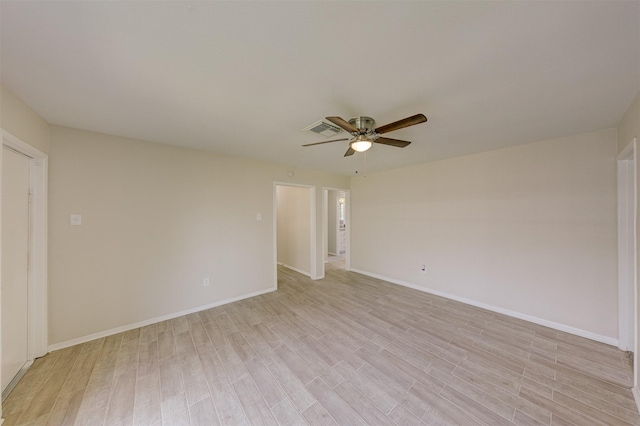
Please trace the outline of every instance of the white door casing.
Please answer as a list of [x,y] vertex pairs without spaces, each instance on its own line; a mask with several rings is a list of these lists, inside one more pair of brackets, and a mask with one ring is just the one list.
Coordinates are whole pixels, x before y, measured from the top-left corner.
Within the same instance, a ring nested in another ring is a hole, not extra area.
[[29,224],[30,158],[3,146],[2,163],[2,285],[1,321],[2,323],[1,382],[3,392],[28,361],[28,276]]
[[636,322],[637,312],[636,289],[637,285],[636,256],[636,218],[637,214],[636,187],[636,150],[637,140],[635,139],[618,155],[618,262],[619,334],[618,345],[621,350],[636,352]]
[[[47,325],[47,205],[48,179],[48,156],[44,153],[23,141],[6,130],[0,129],[0,137],[1,145],[29,157],[30,191],[31,192],[29,242],[28,299],[28,365],[36,358],[44,355],[48,352]],[[0,177],[2,170],[2,154],[5,149],[0,149]],[[0,214],[0,237],[2,234],[2,218]],[[0,248],[0,260],[3,252]],[[0,302],[3,294],[0,290]],[[2,283],[0,273],[0,288]],[[2,262],[0,262],[0,269],[2,269]],[[2,186],[0,185],[0,195]]]

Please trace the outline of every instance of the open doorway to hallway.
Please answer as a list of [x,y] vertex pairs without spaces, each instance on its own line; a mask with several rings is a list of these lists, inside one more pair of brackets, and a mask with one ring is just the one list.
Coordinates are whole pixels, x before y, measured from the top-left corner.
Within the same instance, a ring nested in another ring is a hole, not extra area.
[[316,242],[315,187],[311,186],[297,185],[276,183],[274,197],[275,207],[274,228],[276,260],[277,266],[284,267],[300,273],[315,280],[316,263]]

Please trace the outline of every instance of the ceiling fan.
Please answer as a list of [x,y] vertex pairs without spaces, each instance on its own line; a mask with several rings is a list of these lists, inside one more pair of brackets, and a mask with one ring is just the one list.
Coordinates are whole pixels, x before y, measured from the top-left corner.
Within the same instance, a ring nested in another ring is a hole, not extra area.
[[313,143],[302,145],[304,147],[334,142],[350,140],[349,147],[344,157],[352,155],[356,152],[362,152],[367,151],[371,147],[373,143],[378,143],[403,148],[409,145],[412,142],[383,137],[379,135],[403,128],[426,122],[427,118],[422,114],[417,114],[380,127],[375,127],[375,122],[372,118],[363,116],[354,118],[348,121],[336,116],[327,117],[325,118],[350,133],[353,137]]

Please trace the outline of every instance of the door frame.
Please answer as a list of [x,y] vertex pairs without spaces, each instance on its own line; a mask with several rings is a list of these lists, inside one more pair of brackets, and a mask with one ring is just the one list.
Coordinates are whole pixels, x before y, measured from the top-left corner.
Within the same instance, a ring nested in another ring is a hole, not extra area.
[[[636,230],[637,210],[637,138],[634,138],[620,153],[617,160],[618,194],[618,292],[619,330],[618,347],[622,350],[634,352],[634,358],[637,358],[637,264]],[[637,359],[634,359],[634,369],[637,364]]]
[[277,268],[278,262],[277,245],[278,247],[277,228],[278,217],[277,212],[278,208],[277,197],[277,187],[281,186],[298,187],[305,188],[310,190],[310,204],[309,206],[310,212],[310,272],[309,277],[313,280],[318,280],[324,276],[317,276],[317,240],[316,236],[317,232],[316,195],[316,186],[312,185],[298,184],[289,182],[273,181],[273,253],[274,259],[273,263],[274,267],[274,288],[277,289],[277,283],[278,273]]
[[325,273],[325,264],[324,260],[327,249],[328,242],[326,237],[328,233],[328,190],[345,192],[345,217],[347,222],[346,233],[346,244],[345,267],[346,272],[351,270],[351,245],[350,240],[352,223],[351,222],[351,210],[350,189],[333,187],[322,187],[323,192],[322,203],[323,201],[322,212],[323,216],[322,221],[322,256],[323,260],[321,268],[322,272],[321,276],[324,277]]
[[[30,159],[30,220],[29,229],[30,233],[29,244],[28,289],[28,336],[27,365],[31,364],[33,360],[46,354],[48,346],[47,288],[47,274],[48,268],[47,249],[48,169],[48,155],[27,143],[4,129],[0,129],[1,145],[24,155]],[[2,170],[2,150],[0,150],[0,178]],[[0,216],[0,237],[1,235],[1,218]]]

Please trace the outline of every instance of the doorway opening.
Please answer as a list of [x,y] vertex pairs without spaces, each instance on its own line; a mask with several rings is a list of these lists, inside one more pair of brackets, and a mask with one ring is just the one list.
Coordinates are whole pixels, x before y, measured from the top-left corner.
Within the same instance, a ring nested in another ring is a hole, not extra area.
[[314,186],[275,182],[274,187],[274,228],[275,278],[276,288],[278,281],[278,265],[312,278],[317,280],[316,243],[316,192]]
[[325,269],[338,270],[350,270],[350,213],[349,190],[338,188],[323,188],[323,254]]
[[[0,192],[3,205],[0,232],[4,248],[0,249],[1,269],[0,314],[2,349],[2,399],[4,400],[34,359],[47,354],[47,225],[47,155],[3,129],[1,133],[2,147],[0,154],[0,170],[2,177]],[[14,325],[14,319],[21,326],[18,331]],[[14,341],[20,346],[17,350],[11,345]],[[14,200],[18,206],[13,206]],[[19,250],[12,249],[19,246]]]

